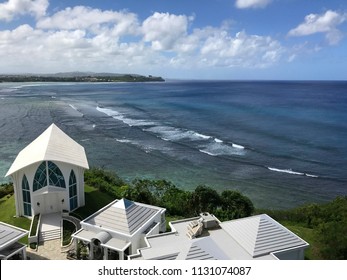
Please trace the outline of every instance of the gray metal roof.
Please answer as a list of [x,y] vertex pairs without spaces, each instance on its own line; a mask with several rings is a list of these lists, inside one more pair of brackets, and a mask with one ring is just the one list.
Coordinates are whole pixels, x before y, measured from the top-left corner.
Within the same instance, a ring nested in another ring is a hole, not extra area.
[[133,202],[126,199],[121,199],[115,203],[110,205],[105,209],[97,213],[91,217],[85,220],[85,222],[94,225],[110,230],[126,234],[131,235],[135,232],[160,210]]
[[186,260],[215,260],[217,259],[197,245],[196,244],[192,244],[192,245],[190,248],[186,257]]
[[28,234],[28,231],[21,229],[5,223],[0,222],[0,250],[2,250],[6,247],[13,243],[14,243],[23,237]]
[[232,260],[266,259],[273,260],[277,258],[269,254],[255,258],[244,249],[231,235],[221,228],[214,228],[206,231],[200,236],[191,240],[186,234],[188,226],[194,219],[198,221],[199,217],[195,217],[195,218],[172,222],[173,230],[172,232],[146,237],[149,246],[140,249],[140,255],[134,255],[129,258],[132,259],[169,259],[170,256],[177,255],[176,260],[197,259],[203,259]]
[[176,260],[179,253],[174,253],[172,254],[171,254],[160,256],[150,259],[151,260]]
[[265,214],[221,223],[220,226],[242,246],[248,253],[254,257],[258,257],[263,255],[282,250],[302,246],[307,246],[308,244],[303,240],[274,220]]

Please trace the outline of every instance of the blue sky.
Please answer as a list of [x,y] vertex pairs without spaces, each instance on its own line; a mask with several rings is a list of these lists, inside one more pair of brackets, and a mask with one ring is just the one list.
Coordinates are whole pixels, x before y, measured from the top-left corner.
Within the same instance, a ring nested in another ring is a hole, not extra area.
[[160,75],[167,78],[204,79],[282,79],[347,80],[347,1],[343,0],[177,0],[151,0],[147,1],[129,0],[84,1],[72,0],[0,0],[0,73],[51,73],[69,71],[87,71]]

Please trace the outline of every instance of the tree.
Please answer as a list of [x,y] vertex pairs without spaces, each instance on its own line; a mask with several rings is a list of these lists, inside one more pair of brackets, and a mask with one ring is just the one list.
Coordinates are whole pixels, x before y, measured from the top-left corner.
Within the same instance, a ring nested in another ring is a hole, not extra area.
[[323,259],[340,260],[347,260],[347,218],[339,222],[335,221],[328,222],[320,224],[318,228],[318,238],[320,245],[320,254]]
[[144,203],[146,204],[157,205],[155,197],[152,193],[151,191],[151,187],[152,185],[150,180],[147,180],[135,179],[125,193],[125,197],[128,199],[138,202]]
[[220,205],[221,201],[220,195],[219,195],[217,191],[211,188],[204,185],[200,185],[191,193],[190,206],[192,208],[192,212],[197,215],[201,213],[202,212],[209,212],[214,213]]
[[247,197],[243,195],[238,191],[228,190],[226,190],[221,193],[221,208],[225,213],[226,217],[228,220],[250,216],[254,211],[254,206],[250,199]]

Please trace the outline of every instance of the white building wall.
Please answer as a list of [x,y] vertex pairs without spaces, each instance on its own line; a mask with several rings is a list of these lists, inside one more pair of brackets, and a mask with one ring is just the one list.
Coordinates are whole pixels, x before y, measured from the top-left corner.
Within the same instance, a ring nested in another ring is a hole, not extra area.
[[[84,169],[73,165],[61,162],[51,161],[59,167],[64,177],[66,189],[56,187],[52,187],[48,189],[46,187],[33,192],[33,182],[37,169],[42,162],[42,161],[26,167],[16,172],[11,175],[14,186],[14,190],[16,210],[16,216],[24,216],[22,189],[22,184],[23,176],[26,176],[29,184],[31,201],[32,215],[33,216],[39,213],[59,212],[63,210],[70,211],[69,196],[69,179],[71,170],[74,170],[76,176],[78,201],[78,207],[84,206]],[[44,194],[47,190],[49,194]]]
[[275,255],[278,259],[283,260],[304,260],[304,248],[296,248],[294,249],[286,250],[278,252],[276,252],[272,255]]

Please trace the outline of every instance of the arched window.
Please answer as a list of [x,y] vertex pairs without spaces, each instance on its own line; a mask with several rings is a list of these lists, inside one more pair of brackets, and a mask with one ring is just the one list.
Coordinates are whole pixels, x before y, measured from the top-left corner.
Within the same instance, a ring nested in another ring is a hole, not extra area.
[[69,181],[69,197],[70,207],[70,211],[75,210],[73,209],[77,208],[77,182],[75,174],[73,170],[72,169],[70,174]]
[[48,171],[49,181],[49,185],[58,187],[65,188],[65,182],[64,177],[61,171],[58,167],[57,165],[50,161],[48,161]]
[[24,174],[22,181],[22,189],[23,201],[24,215],[26,216],[30,216],[32,215],[31,210],[31,204],[30,189],[28,181],[25,175]]
[[39,166],[35,174],[34,178],[33,187],[33,191],[36,191],[48,185],[57,187],[66,188],[65,183],[64,177],[61,171],[57,165],[50,161],[43,161]]
[[35,191],[47,186],[47,175],[46,162],[42,162],[38,168],[35,174],[34,178],[33,187],[33,191]]

